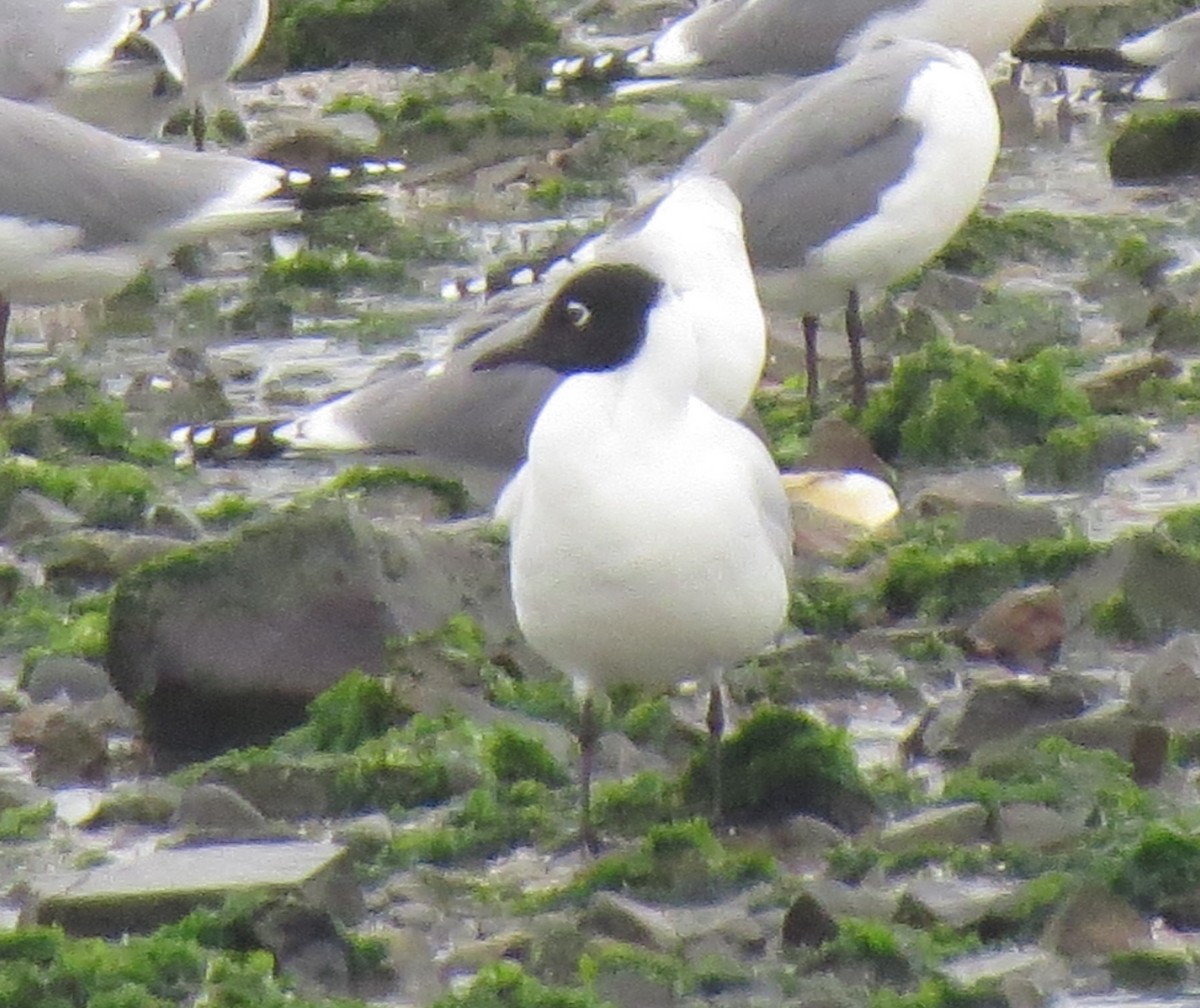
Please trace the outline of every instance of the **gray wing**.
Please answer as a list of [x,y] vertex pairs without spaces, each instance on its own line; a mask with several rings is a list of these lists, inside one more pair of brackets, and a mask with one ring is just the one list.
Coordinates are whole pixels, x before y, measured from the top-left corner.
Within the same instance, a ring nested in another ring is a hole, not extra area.
[[917,125],[903,117],[902,110],[911,79],[939,50],[920,43],[897,43],[863,53],[846,66],[790,86],[720,132],[693,154],[685,167],[713,174],[727,182],[742,203],[748,252],[756,269],[779,269],[799,266],[811,249],[875,211],[882,194],[907,173],[920,136]]
[[54,90],[67,72],[83,62],[98,66],[136,26],[136,5],[126,0],[93,0],[70,4],[65,0],[3,0],[0,9],[0,96],[27,100],[44,96]]
[[[508,342],[522,339],[532,325],[548,292],[544,289],[532,289],[485,306],[458,326],[459,343],[442,363],[432,368],[423,364],[380,370],[364,387],[321,407],[321,423],[334,425],[372,449],[393,451],[510,472],[524,459],[528,432],[536,415],[562,377],[547,368],[516,364],[486,371],[473,371],[472,364],[481,354]],[[296,423],[302,433],[307,421],[302,417]]]
[[121,139],[57,113],[0,98],[0,215],[67,225],[81,229],[84,248],[147,243],[163,230],[179,228],[196,218],[222,211],[232,213],[250,206],[278,188],[283,173],[276,167],[220,154],[202,154],[152,146]]
[[693,74],[719,77],[775,73],[805,75],[821,72],[837,64],[842,46],[865,27],[877,14],[913,6],[916,0],[718,0],[691,14],[681,26],[685,39],[701,61],[690,70]]

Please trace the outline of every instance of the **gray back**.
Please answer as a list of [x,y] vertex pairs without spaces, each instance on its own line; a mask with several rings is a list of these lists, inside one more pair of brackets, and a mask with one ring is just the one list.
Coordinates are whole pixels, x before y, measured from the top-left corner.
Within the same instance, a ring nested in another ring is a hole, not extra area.
[[874,212],[884,192],[906,174],[920,137],[919,126],[901,115],[911,79],[943,50],[924,43],[902,42],[865,52],[845,66],[788,87],[717,134],[693,154],[684,168],[712,173],[728,183],[742,203],[748,251],[755,269],[783,269],[801,265],[811,250]]
[[211,201],[232,194],[250,173],[266,169],[258,163],[218,154],[199,154],[124,140],[51,111],[20,102],[0,100],[0,215],[64,224],[82,229],[84,248],[144,242],[160,230],[184,221]]
[[684,36],[702,60],[693,73],[717,77],[772,73],[808,75],[832,68],[844,54],[840,51],[847,39],[858,34],[875,16],[914,7],[919,0],[717,0],[690,15]]

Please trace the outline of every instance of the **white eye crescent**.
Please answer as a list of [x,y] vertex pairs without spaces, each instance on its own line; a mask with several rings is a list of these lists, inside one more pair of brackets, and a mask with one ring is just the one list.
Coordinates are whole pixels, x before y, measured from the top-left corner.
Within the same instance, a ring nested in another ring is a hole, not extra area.
[[567,301],[566,308],[566,314],[572,325],[578,329],[582,329],[587,326],[590,321],[591,315],[590,309],[583,303],[575,300]]

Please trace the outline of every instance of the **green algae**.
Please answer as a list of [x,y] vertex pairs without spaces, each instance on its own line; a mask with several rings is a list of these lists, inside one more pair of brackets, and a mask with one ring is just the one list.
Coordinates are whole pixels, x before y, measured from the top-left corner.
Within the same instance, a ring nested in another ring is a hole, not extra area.
[[1057,349],[1045,349],[1026,361],[998,361],[979,350],[936,339],[897,360],[890,382],[874,393],[859,423],[881,458],[923,464],[940,464],[1002,457],[1020,447],[1038,444],[1055,428],[1080,422],[1092,413],[1085,395],[1067,380],[1065,356]]
[[470,496],[461,481],[401,466],[389,465],[355,465],[344,470],[317,491],[318,495],[344,495],[367,494],[373,491],[409,487],[429,490],[440,503],[444,516],[448,518],[461,518],[472,510]]
[[[801,812],[823,818],[842,828],[858,828],[869,815],[872,803],[866,783],[859,772],[845,730],[824,726],[804,713],[763,705],[732,734],[721,742],[722,774],[722,817],[732,822],[773,821]],[[680,784],[685,801],[701,807],[710,798],[712,791],[712,756],[707,747],[694,756]]]
[[1127,989],[1156,991],[1177,990],[1183,988],[1189,977],[1193,963],[1192,958],[1184,952],[1168,950],[1139,949],[1113,953],[1109,956],[1107,965],[1113,981],[1117,986]]
[[590,990],[546,985],[527,973],[518,963],[500,962],[482,969],[465,990],[446,995],[433,1003],[432,1008],[609,1008],[609,1004]]

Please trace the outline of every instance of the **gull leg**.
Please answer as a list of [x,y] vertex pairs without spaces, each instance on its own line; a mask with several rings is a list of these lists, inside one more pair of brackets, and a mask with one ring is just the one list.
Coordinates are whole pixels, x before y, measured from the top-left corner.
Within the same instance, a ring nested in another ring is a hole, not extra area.
[[817,414],[818,386],[818,367],[817,342],[819,323],[818,316],[805,314],[801,319],[805,345],[806,383],[806,393],[810,408],[810,413],[814,418]]
[[586,852],[593,853],[598,850],[598,843],[591,820],[591,798],[590,791],[595,749],[599,736],[599,728],[592,696],[588,694],[582,705],[578,739],[580,747],[581,819],[581,841]]
[[7,414],[9,410],[8,391],[6,367],[6,354],[8,326],[11,312],[11,302],[0,296],[0,414]]
[[867,389],[862,346],[862,342],[865,337],[865,329],[862,321],[858,291],[852,288],[848,295],[845,319],[850,351],[852,374],[852,402],[856,410],[861,412],[865,408],[867,400]]
[[711,687],[706,722],[709,733],[709,741],[713,779],[712,807],[711,814],[712,822],[715,826],[721,822],[723,811],[723,786],[721,745],[725,724],[725,720],[720,683],[716,683]]
[[207,116],[202,103],[198,99],[194,104],[192,124],[192,133],[195,150],[199,152],[204,150],[205,140],[207,132]]

